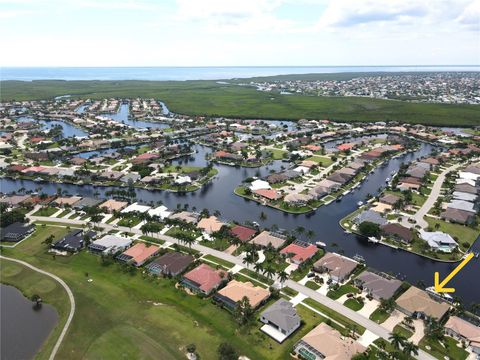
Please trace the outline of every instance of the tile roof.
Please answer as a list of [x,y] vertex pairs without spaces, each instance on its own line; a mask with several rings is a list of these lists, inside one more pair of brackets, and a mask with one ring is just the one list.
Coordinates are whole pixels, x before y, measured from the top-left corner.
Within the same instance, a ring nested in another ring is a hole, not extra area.
[[263,288],[259,286],[255,286],[250,282],[242,282],[235,280],[231,280],[225,287],[218,291],[219,294],[230,299],[235,302],[239,302],[243,297],[247,297],[252,308],[256,308],[261,303],[269,297],[270,293],[268,290]]
[[197,267],[184,275],[184,278],[193,282],[196,283],[201,290],[207,293],[211,292],[215,288],[222,282],[225,277],[222,277],[221,274],[225,274],[225,272],[221,270],[216,270],[206,264],[202,264]]
[[255,235],[257,231],[254,229],[239,225],[235,225],[230,231],[231,234],[236,237],[240,240],[244,242],[248,241],[249,240]]
[[396,300],[397,305],[411,313],[417,312],[421,312],[428,316],[438,319],[442,318],[447,311],[449,310],[450,306],[445,303],[441,303],[434,300],[424,291],[412,286]]

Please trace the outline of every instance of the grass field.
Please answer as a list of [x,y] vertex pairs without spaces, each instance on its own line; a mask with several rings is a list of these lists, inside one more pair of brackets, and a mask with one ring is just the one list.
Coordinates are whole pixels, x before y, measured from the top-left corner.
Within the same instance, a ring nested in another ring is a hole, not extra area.
[[[49,232],[45,231],[20,244],[14,249],[2,249],[3,255],[18,258],[59,276],[65,280],[74,293],[77,307],[71,327],[57,356],[60,359],[105,359],[109,358],[148,359],[185,359],[184,347],[191,343],[196,344],[199,355],[204,359],[217,359],[216,349],[221,342],[227,341],[241,353],[252,359],[288,359],[293,344],[323,319],[308,309],[299,306],[298,310],[305,323],[300,330],[280,345],[259,331],[261,324],[255,320],[251,326],[239,327],[231,315],[212,304],[210,300],[188,295],[184,291],[174,288],[174,280],[146,276],[137,271],[132,274],[122,271],[122,267],[116,264],[106,266],[101,264],[100,258],[86,252],[67,257],[58,256],[54,258],[46,252],[46,245],[42,243]],[[63,321],[69,308],[65,294],[52,283],[44,282],[18,268],[2,266],[1,279],[17,287],[26,294],[34,291],[40,293],[46,302],[55,306]],[[46,345],[39,358],[46,358],[50,351]],[[45,227],[51,231],[67,230],[57,227]],[[52,337],[46,343],[52,345],[56,338]]]
[[140,97],[162,99],[173,112],[189,115],[204,115],[249,118],[296,120],[301,118],[320,119],[326,118],[339,121],[379,121],[394,120],[404,122],[443,126],[453,125],[452,118],[457,126],[468,126],[477,125],[480,114],[480,107],[473,105],[460,105],[417,103],[354,97],[325,97],[294,95],[285,95],[261,92],[249,87],[243,87],[232,84],[219,84],[215,81],[184,81],[180,82],[166,81],[70,81],[43,80],[30,82],[14,81],[2,81],[0,85],[2,89],[1,101],[16,100],[39,100],[67,94],[77,97],[96,99],[110,97]]

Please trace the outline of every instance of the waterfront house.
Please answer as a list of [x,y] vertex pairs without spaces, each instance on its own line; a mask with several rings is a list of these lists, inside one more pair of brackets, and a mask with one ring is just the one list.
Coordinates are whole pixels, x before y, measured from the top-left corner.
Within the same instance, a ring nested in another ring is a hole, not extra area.
[[263,247],[271,246],[276,249],[278,249],[282,247],[286,240],[285,236],[279,234],[275,234],[265,230],[258,235],[252,239],[251,243]]
[[385,194],[385,195],[379,198],[379,202],[393,206],[401,199],[399,196],[391,194]]
[[172,214],[165,205],[161,205],[156,208],[152,208],[148,210],[148,214],[153,217],[159,218],[160,220],[164,220],[164,219],[169,217]]
[[280,253],[288,257],[290,262],[299,265],[311,258],[318,252],[318,248],[315,245],[300,241],[295,242],[290,244],[280,251]]
[[444,327],[446,334],[461,341],[466,343],[466,345],[471,347],[472,351],[476,354],[480,355],[480,327],[473,324],[467,321],[456,316],[451,316],[446,323]]
[[72,207],[83,198],[79,197],[80,196],[71,196],[69,197],[59,197],[57,198],[52,202],[59,206],[65,207],[67,206]]
[[140,180],[141,178],[141,176],[137,173],[132,172],[125,175],[120,178],[120,181],[124,183],[134,183]]
[[243,242],[247,242],[256,234],[257,230],[247,227],[239,225],[234,225],[230,230],[230,234],[238,239]]
[[188,288],[195,293],[199,293],[201,294],[208,295],[221,286],[225,282],[227,281],[227,273],[222,270],[216,270],[206,264],[202,264],[187,273],[183,276],[181,283],[184,286]]
[[363,271],[359,276],[354,279],[354,282],[357,287],[360,287],[374,298],[378,300],[384,299],[387,300],[394,296],[394,295],[402,285],[402,282],[385,274],[379,274],[368,271]]
[[197,228],[203,231],[208,234],[211,234],[216,232],[220,230],[225,224],[218,219],[218,218],[214,216],[211,216],[207,218],[203,218],[197,223]]
[[370,222],[381,226],[387,224],[387,220],[381,215],[377,212],[372,210],[365,210],[353,218],[352,220],[355,224],[359,225],[364,222]]
[[388,223],[381,226],[382,233],[387,236],[394,239],[395,240],[403,242],[407,244],[411,243],[413,239],[413,233],[410,229],[403,226],[397,223]]
[[102,209],[103,209],[108,212],[111,213],[115,211],[120,211],[128,205],[128,202],[113,200],[115,199],[110,199],[98,206]]
[[191,212],[186,211],[182,211],[182,212],[175,213],[170,216],[169,218],[173,220],[179,220],[186,223],[195,224],[198,222],[198,215]]
[[28,201],[31,197],[30,195],[10,195],[8,196],[3,197],[5,198],[0,199],[0,203],[2,203],[6,204],[11,207],[17,207],[24,203]]
[[259,190],[266,190],[271,189],[271,188],[270,184],[266,181],[257,179],[251,182],[249,188],[250,186],[250,190],[254,191]]
[[136,203],[131,204],[123,209],[122,211],[121,209],[121,213],[143,213],[148,212],[151,208],[150,206],[142,205],[135,202]]
[[413,286],[411,286],[408,290],[399,297],[396,301],[398,309],[409,316],[426,319],[428,317],[440,320],[446,315],[449,310],[450,306],[446,303],[435,300],[429,296],[427,292]]
[[73,207],[74,209],[81,210],[85,208],[91,207],[95,207],[100,204],[103,200],[90,197],[83,197],[83,198],[74,204]]
[[286,203],[290,205],[297,206],[303,206],[307,204],[310,200],[314,199],[314,196],[309,194],[294,193],[290,193],[285,196],[283,200]]
[[277,190],[273,189],[260,189],[258,190],[254,190],[253,193],[258,196],[272,201],[280,199],[283,196]]
[[458,246],[456,241],[448,234],[440,231],[430,232],[425,231],[422,229],[419,230],[419,235],[421,239],[425,240],[432,249],[437,250],[443,252],[450,253]]
[[137,243],[122,253],[117,255],[116,259],[122,262],[129,263],[133,263],[136,267],[143,265],[147,260],[156,255],[159,251],[160,247],[156,245],[139,242],[141,243]]
[[251,282],[241,282],[236,280],[232,280],[223,288],[217,292],[214,296],[215,301],[222,304],[230,310],[233,311],[241,300],[245,297],[247,298],[252,309],[255,309],[267,300],[270,295],[269,290],[252,284]]
[[117,235],[107,234],[101,238],[92,242],[87,248],[93,253],[109,255],[107,254],[113,254],[118,252],[123,251],[131,245],[132,241],[130,238],[123,237]]
[[294,306],[288,301],[284,299],[280,299],[263,311],[260,316],[260,321],[266,325],[262,326],[261,330],[278,342],[281,343],[301,326],[301,319],[297,313]]
[[419,190],[422,184],[422,182],[420,179],[412,177],[405,177],[401,179],[400,178],[397,188],[403,191],[404,190]]
[[334,253],[326,253],[322,258],[315,262],[313,266],[314,270],[321,273],[326,272],[328,273],[329,277],[332,281],[340,283],[346,280],[350,275],[354,271],[358,264],[357,262],[351,259],[341,255]]
[[19,222],[15,222],[3,228],[0,228],[0,241],[17,242],[21,241],[29,235],[35,231],[35,225],[31,224],[27,224]]
[[332,359],[333,360],[350,360],[357,354],[362,353],[367,349],[365,347],[355,340],[351,338],[342,336],[342,334],[324,322],[322,322],[316,327],[304,336],[300,341],[295,344],[293,352],[303,359],[314,360]]
[[154,260],[148,264],[145,268],[151,273],[157,275],[163,274],[169,276],[177,276],[186,270],[194,261],[194,257],[190,255],[183,254],[178,252],[167,252],[167,253]]
[[97,176],[101,179],[113,181],[119,180],[121,178],[125,175],[123,172],[119,171],[103,171]]

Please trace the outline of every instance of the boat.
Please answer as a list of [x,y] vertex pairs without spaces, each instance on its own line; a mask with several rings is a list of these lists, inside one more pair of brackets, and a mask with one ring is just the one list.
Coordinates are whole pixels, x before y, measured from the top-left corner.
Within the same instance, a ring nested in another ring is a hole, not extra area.
[[341,202],[342,196],[338,196],[340,197],[337,197],[335,201],[337,202]]
[[362,201],[358,201],[357,204],[359,207],[363,205],[363,202]]
[[44,182],[45,180],[44,179],[40,177],[36,177],[35,179],[34,177],[34,181],[39,182]]
[[318,241],[317,240],[316,245],[317,247],[321,248],[325,248],[326,246],[326,244],[324,242]]
[[360,263],[364,263],[366,262],[363,256],[359,255],[360,254],[356,254],[353,258],[355,260]]
[[368,241],[374,243],[379,243],[380,240],[375,237],[371,236],[372,237],[368,237]]
[[479,252],[475,252],[474,254],[475,258],[479,258]]
[[391,179],[389,178],[391,177],[387,177],[385,181],[386,182],[388,183]]

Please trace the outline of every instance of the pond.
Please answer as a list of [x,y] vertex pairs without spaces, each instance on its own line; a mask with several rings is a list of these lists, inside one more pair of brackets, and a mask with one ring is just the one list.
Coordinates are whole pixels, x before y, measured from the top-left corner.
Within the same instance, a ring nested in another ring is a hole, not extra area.
[[10,360],[20,360],[33,358],[58,322],[58,314],[53,306],[46,304],[42,304],[38,310],[34,309],[32,301],[24,297],[22,293],[14,287],[2,284],[0,284],[0,304],[1,326],[0,339],[1,341],[0,354],[1,359]]

